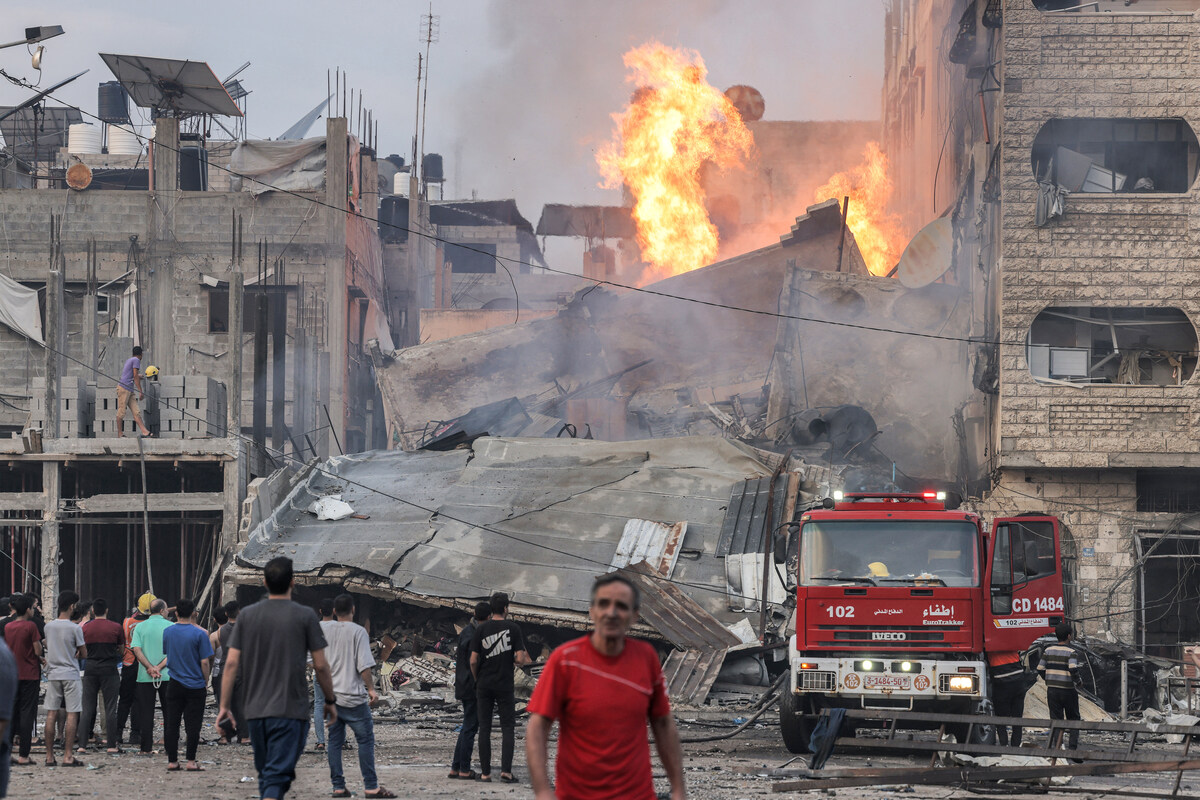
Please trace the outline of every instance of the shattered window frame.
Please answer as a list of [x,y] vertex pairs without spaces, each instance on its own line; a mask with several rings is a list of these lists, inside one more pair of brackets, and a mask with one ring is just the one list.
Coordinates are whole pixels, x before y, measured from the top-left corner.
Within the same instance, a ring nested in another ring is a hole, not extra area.
[[1026,337],[1026,367],[1037,382],[1088,388],[1114,386],[1182,387],[1191,381],[1197,367],[1198,343],[1196,328],[1185,312],[1175,307],[1056,306],[1044,308],[1033,320]]
[[1031,149],[1031,165],[1035,179],[1054,184],[1070,192],[1092,196],[1110,194],[1185,194],[1189,192],[1200,169],[1200,142],[1187,120],[1180,118],[1070,118],[1050,118],[1038,131]]
[[1200,620],[1194,612],[1194,605],[1180,599],[1196,597],[1200,590],[1200,531],[1189,529],[1166,530],[1140,527],[1134,531],[1133,542],[1139,595],[1138,612],[1136,617],[1137,637],[1140,647],[1148,655],[1178,659],[1181,644],[1200,641]]

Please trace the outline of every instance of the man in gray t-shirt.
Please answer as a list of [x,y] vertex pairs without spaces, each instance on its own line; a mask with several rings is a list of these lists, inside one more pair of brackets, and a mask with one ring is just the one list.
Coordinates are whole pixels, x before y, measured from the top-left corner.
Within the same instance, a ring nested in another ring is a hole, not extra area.
[[333,686],[325,653],[326,643],[314,611],[291,601],[293,572],[291,560],[283,556],[270,560],[264,569],[264,580],[269,597],[241,611],[227,650],[222,671],[222,692],[218,726],[234,722],[230,704],[235,682],[240,675],[243,707],[253,749],[261,798],[282,800],[295,778],[295,766],[306,741],[309,715],[306,670],[307,655],[311,652],[316,677],[326,695],[326,715],[331,724],[336,718]]
[[371,670],[375,665],[366,629],[353,622],[355,607],[353,598],[348,594],[341,594],[334,601],[335,620],[320,623],[328,644],[328,658],[333,674],[333,685],[336,696],[337,718],[329,728],[327,756],[334,796],[348,796],[342,765],[342,752],[345,741],[345,729],[348,725],[354,732],[358,746],[358,758],[365,789],[364,796],[370,798],[395,798],[395,794],[378,785],[374,759],[373,721],[371,707],[378,699]]
[[78,659],[87,657],[82,628],[70,620],[71,611],[79,600],[79,595],[72,591],[64,591],[59,595],[57,603],[58,618],[45,624],[47,678],[45,704],[48,712],[45,730],[47,766],[56,764],[53,741],[57,716],[61,709],[66,715],[64,738],[64,766],[73,766],[78,763],[74,757],[74,747],[80,713],[82,709],[82,684]]

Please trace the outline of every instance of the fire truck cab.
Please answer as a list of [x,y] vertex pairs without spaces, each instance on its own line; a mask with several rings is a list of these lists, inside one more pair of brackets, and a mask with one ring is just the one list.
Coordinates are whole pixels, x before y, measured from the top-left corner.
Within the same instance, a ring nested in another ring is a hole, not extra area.
[[[807,752],[815,718],[822,708],[879,709],[969,714],[990,712],[989,655],[1022,651],[1064,619],[1062,547],[1059,522],[1055,517],[1030,515],[996,520],[988,531],[975,513],[947,509],[942,493],[835,494],[834,507],[807,511],[800,517],[795,634],[790,643],[790,679],[780,700],[783,742],[793,754]],[[986,726],[970,726],[976,740],[989,741],[995,733]],[[962,739],[967,725],[954,732]]]

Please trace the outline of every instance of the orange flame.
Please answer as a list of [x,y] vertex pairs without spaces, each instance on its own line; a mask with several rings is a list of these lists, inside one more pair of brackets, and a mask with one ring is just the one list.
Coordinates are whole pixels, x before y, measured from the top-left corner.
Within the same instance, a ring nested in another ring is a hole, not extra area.
[[848,171],[835,174],[814,193],[814,203],[834,198],[841,202],[847,195],[850,199],[846,225],[852,232],[869,271],[876,275],[885,275],[897,264],[907,242],[900,218],[887,210],[894,189],[888,173],[888,159],[876,142],[868,142],[863,163]]
[[658,42],[650,42],[625,54],[624,62],[630,73],[627,80],[638,87],[625,111],[612,116],[617,125],[616,140],[604,146],[596,156],[606,188],[628,187],[634,199],[633,215],[642,256],[648,265],[640,280],[644,283],[686,272],[711,262],[718,255],[718,231],[709,219],[700,180],[700,168],[708,161],[721,168],[741,165],[753,149],[753,138],[729,100],[706,81],[706,67],[698,53],[670,48]]

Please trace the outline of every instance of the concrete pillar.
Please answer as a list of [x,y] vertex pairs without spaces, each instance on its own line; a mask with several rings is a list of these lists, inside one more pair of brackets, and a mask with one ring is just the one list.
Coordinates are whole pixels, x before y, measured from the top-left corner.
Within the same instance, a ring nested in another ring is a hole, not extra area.
[[149,294],[148,311],[149,329],[146,340],[141,343],[146,352],[146,361],[157,365],[168,374],[181,373],[182,359],[177,355],[174,322],[176,276],[174,267],[177,247],[174,234],[176,205],[179,193],[179,120],[175,118],[161,118],[156,121],[154,156],[154,184],[150,199],[154,257],[150,262],[154,271],[149,277]]
[[45,496],[44,515],[41,536],[41,595],[44,614],[49,619],[54,617],[56,599],[60,589],[59,561],[60,551],[59,511],[61,494],[61,464],[56,461],[43,462],[43,491]]
[[46,374],[45,389],[45,425],[43,434],[45,438],[57,438],[60,434],[61,402],[61,377],[63,369],[63,359],[60,354],[65,352],[65,338],[64,288],[63,273],[58,268],[48,272],[47,286],[46,327],[44,334],[47,346],[45,350],[45,370]]
[[225,553],[231,553],[237,545],[240,521],[243,485],[240,467],[245,461],[245,447],[241,439],[231,437],[229,441],[237,454],[237,458],[223,462],[223,489],[224,493],[221,534],[218,544],[217,564],[223,563]]
[[230,361],[227,382],[227,427],[226,436],[237,439],[241,433],[242,397],[244,274],[235,270],[230,276],[229,287],[229,317],[227,326]]
[[349,397],[347,338],[347,313],[346,218],[348,183],[348,132],[346,118],[332,118],[327,120],[327,143],[326,210],[328,253],[325,288],[326,316],[326,342],[329,360],[329,382],[323,385],[330,388],[327,406],[334,428],[330,433],[345,444],[347,401]]

